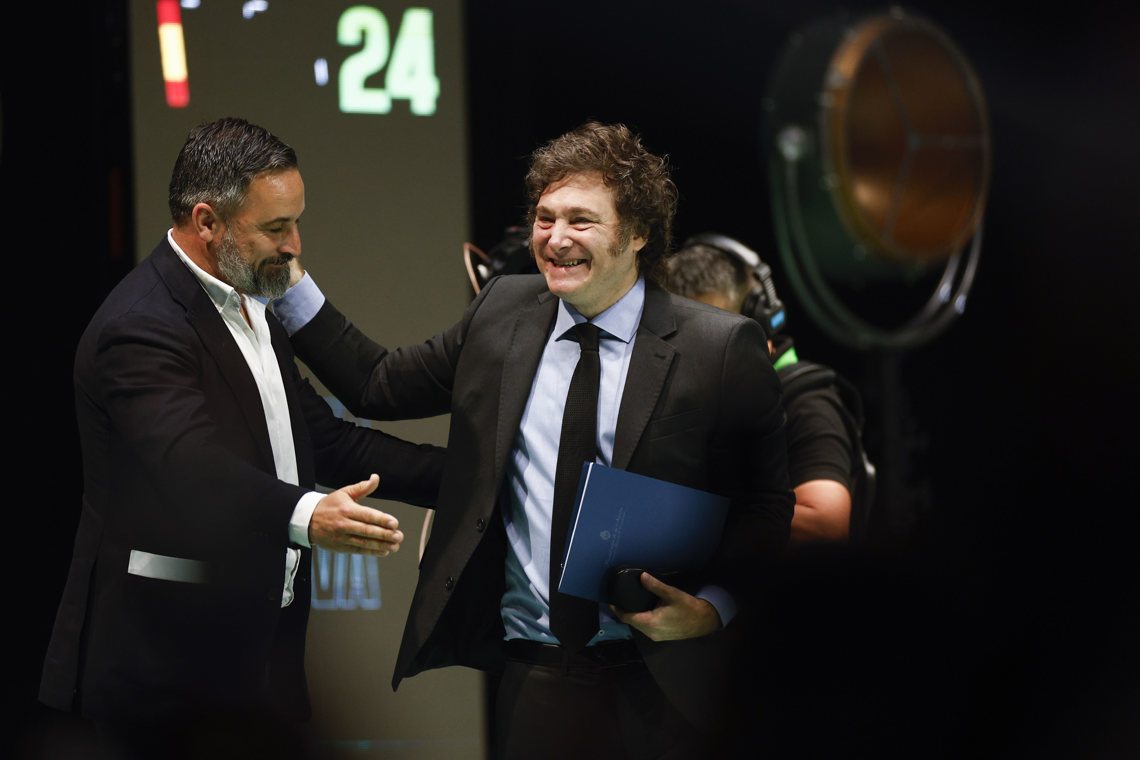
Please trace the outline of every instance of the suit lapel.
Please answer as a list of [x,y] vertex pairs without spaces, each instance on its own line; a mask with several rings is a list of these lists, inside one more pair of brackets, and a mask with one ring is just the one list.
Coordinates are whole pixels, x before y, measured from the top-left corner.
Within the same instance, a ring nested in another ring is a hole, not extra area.
[[160,276],[166,284],[174,300],[185,308],[188,321],[198,334],[205,351],[214,358],[220,373],[237,398],[248,428],[255,440],[263,460],[261,466],[271,473],[276,472],[271,445],[260,396],[255,381],[246,361],[213,302],[195,277],[169,245],[164,242],[151,258]]
[[502,379],[500,392],[494,463],[496,473],[503,473],[507,457],[514,446],[514,439],[519,427],[549,332],[550,326],[555,316],[558,300],[549,291],[543,290],[539,295],[518,311],[503,360]]
[[676,328],[668,293],[647,279],[645,304],[628,370],[617,421],[612,465],[619,469],[626,469],[657,404],[677,351],[666,339],[675,332]]

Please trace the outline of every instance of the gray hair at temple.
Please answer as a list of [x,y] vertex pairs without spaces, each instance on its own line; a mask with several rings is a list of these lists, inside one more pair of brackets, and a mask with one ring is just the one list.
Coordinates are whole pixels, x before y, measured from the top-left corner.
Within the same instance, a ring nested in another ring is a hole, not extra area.
[[194,128],[189,134],[175,162],[169,188],[169,204],[173,221],[177,224],[187,219],[195,206],[201,202],[210,205],[222,220],[230,220],[244,202],[249,184],[258,175],[264,172],[298,168],[297,156],[293,149],[267,130],[239,118],[223,118]]

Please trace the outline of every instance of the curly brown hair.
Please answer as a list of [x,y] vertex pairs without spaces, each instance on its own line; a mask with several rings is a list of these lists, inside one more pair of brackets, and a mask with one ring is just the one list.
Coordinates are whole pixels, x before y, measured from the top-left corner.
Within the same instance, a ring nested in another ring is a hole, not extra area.
[[667,156],[656,156],[644,148],[639,137],[623,124],[606,125],[596,122],[588,122],[534,150],[525,182],[528,202],[527,226],[533,227],[538,201],[548,186],[574,174],[600,172],[604,183],[612,192],[616,210],[621,221],[620,239],[624,245],[635,234],[647,240],[638,254],[639,271],[660,282],[663,271],[662,263],[672,244],[672,226],[678,200],[678,191],[671,178]]

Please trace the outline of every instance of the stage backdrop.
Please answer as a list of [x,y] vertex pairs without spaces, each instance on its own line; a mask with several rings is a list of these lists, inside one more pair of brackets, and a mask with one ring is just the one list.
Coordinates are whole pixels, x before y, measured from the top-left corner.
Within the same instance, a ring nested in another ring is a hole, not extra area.
[[[329,297],[369,334],[391,346],[423,340],[454,322],[472,295],[461,261],[462,243],[469,239],[465,84],[461,5],[454,0],[418,5],[388,1],[300,3],[169,0],[132,0],[130,21],[136,257],[143,258],[168,230],[167,186],[174,159],[189,130],[199,122],[236,115],[268,128],[297,150],[307,195],[302,225],[303,263]],[[401,552],[380,560],[318,551],[314,558],[314,595],[306,658],[319,737],[352,757],[418,758],[423,757],[477,758],[485,756],[485,687],[482,675],[459,667],[430,672],[404,682],[395,695],[389,681],[416,578],[424,510],[369,499],[369,503],[397,515],[407,536]],[[415,440],[446,444],[447,418],[383,425],[385,430]]]

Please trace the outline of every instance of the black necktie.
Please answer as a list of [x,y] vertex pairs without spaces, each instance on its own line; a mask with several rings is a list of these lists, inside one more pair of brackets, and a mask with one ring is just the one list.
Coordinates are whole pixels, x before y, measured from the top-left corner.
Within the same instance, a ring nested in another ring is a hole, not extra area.
[[572,328],[577,335],[581,353],[571,381],[566,401],[558,452],[551,531],[550,578],[551,631],[562,645],[572,652],[580,651],[596,632],[599,623],[598,606],[595,602],[559,593],[557,589],[561,573],[561,564],[583,463],[596,461],[597,404],[600,373],[600,359],[598,351],[599,327],[586,322]]

